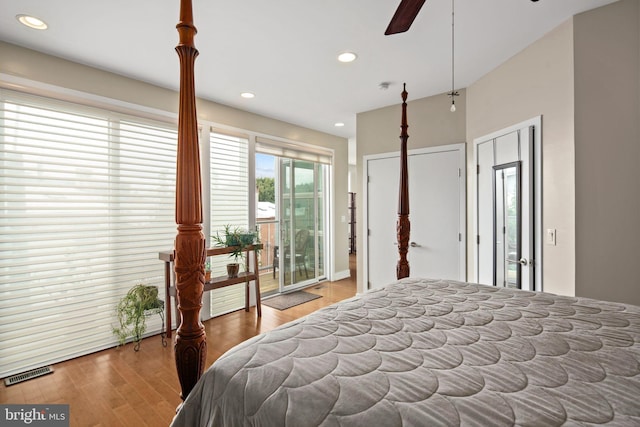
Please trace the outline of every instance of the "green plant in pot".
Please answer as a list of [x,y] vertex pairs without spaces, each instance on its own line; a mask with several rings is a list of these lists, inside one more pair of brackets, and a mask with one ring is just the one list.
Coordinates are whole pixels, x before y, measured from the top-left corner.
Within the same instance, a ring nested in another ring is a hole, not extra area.
[[213,240],[217,245],[232,248],[232,252],[228,256],[234,259],[234,262],[227,264],[227,272],[229,278],[237,277],[240,270],[240,262],[246,264],[245,260],[246,248],[257,242],[257,232],[249,231],[239,227],[234,227],[230,225],[225,225],[222,233],[218,232],[215,235],[211,236]]
[[207,258],[207,260],[205,263],[205,282],[209,282],[211,279],[211,264],[209,260]]
[[136,342],[135,350],[138,350],[142,336],[146,330],[146,314],[155,313],[163,314],[164,302],[158,298],[158,287],[152,286],[137,284],[130,289],[125,296],[121,299],[116,307],[116,312],[119,324],[119,326],[112,328],[114,335],[118,338],[120,345],[124,345],[128,337],[133,337],[133,341]]

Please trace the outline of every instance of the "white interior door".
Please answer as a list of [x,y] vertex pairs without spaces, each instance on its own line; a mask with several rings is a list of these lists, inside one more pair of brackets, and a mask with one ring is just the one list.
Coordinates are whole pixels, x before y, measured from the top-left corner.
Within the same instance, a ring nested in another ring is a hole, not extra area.
[[[541,252],[539,234],[539,218],[540,180],[538,171],[540,167],[538,159],[540,122],[539,118],[475,140],[475,154],[477,174],[476,184],[475,213],[476,246],[475,255],[476,266],[474,280],[479,283],[497,286],[513,286],[529,290],[541,290]],[[510,198],[516,197],[516,192],[519,200],[517,236],[513,236],[513,226],[510,231],[506,211],[515,206]],[[501,179],[515,176],[515,168],[508,165],[518,165],[518,192],[514,191],[505,196],[508,192]]]
[[460,256],[461,241],[460,214],[464,215],[464,209],[461,210],[460,193],[460,157],[457,151],[440,151],[429,153],[417,154],[409,156],[410,186],[411,232],[409,254],[408,258],[412,277],[444,278],[464,281],[464,262]]
[[396,265],[398,258],[396,230],[399,180],[399,160],[397,156],[370,159],[366,163],[368,171],[367,191],[366,215],[368,220],[368,235],[366,236],[365,257],[368,267],[369,289],[393,282],[396,278]]
[[[409,178],[411,237],[408,257],[411,277],[443,278],[466,281],[465,229],[465,180],[464,175],[465,153],[464,144],[409,151]],[[365,157],[366,188],[365,195],[365,226],[368,232],[364,247],[365,255],[365,279],[370,289],[395,281],[398,256],[396,230],[399,180],[399,153]]]

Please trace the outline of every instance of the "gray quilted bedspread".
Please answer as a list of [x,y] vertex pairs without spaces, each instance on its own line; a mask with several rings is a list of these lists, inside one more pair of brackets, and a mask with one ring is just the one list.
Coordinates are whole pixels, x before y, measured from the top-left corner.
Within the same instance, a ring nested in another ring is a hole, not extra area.
[[640,425],[640,307],[622,304],[447,281],[407,279],[337,304],[244,342],[220,357],[202,377],[173,421],[175,426],[289,426],[364,426],[368,427],[468,425],[475,426]]

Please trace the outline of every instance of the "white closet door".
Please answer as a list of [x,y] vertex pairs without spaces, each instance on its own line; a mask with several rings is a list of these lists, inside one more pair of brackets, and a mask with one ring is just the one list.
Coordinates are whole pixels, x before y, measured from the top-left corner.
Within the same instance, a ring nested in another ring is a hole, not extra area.
[[[499,223],[494,224],[494,214],[495,206],[493,182],[494,168],[518,162],[520,169],[521,230],[518,239],[520,246],[519,268],[520,274],[519,286],[523,289],[534,290],[541,290],[541,268],[540,231],[535,229],[539,207],[535,205],[535,197],[540,194],[539,181],[539,165],[534,164],[540,161],[536,154],[540,141],[535,139],[535,129],[540,127],[540,119],[534,119],[475,140],[475,154],[477,167],[476,196],[476,277],[473,279],[482,284],[494,285],[494,268],[497,267],[494,252],[503,253],[500,249],[503,243],[500,238],[496,238],[496,248],[494,248],[494,227],[502,229],[503,224]],[[511,260],[512,265],[515,260]]]
[[476,148],[477,168],[477,217],[479,233],[476,237],[476,242],[478,249],[478,253],[476,265],[477,277],[477,282],[484,284],[493,284],[493,266],[494,262],[493,249],[493,182],[492,178],[494,161],[494,154],[493,139],[484,143],[478,144]]
[[393,282],[396,278],[395,268],[398,258],[396,229],[399,183],[399,160],[397,156],[369,160],[367,163],[368,167],[368,182],[367,187],[368,203],[367,214],[369,232],[367,237],[368,245],[368,252],[367,256],[369,289],[381,286]]
[[[465,215],[464,144],[409,151],[409,177],[411,237],[408,257],[411,277],[443,278],[466,281],[465,230]],[[399,185],[399,153],[390,153],[365,159],[365,170],[368,174],[365,214],[368,231],[365,250],[368,290],[395,281],[398,256],[396,229]]]
[[409,260],[412,277],[421,277],[465,280],[460,276],[461,262],[459,255],[460,243],[459,239],[460,227],[459,153],[455,151],[443,151],[434,153],[417,154],[409,157],[410,181],[411,235],[409,253]]

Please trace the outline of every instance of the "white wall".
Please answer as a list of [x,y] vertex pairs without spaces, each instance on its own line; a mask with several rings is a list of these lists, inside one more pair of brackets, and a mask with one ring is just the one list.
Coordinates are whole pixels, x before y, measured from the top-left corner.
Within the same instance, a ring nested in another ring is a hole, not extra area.
[[[549,292],[573,296],[575,289],[575,191],[574,168],[573,89],[573,25],[570,19],[471,85],[467,90],[467,136],[469,141],[542,114],[542,131],[543,229],[552,228],[557,229],[557,246],[543,245],[543,289]],[[468,170],[468,206],[473,206],[472,201],[475,174]],[[474,267],[473,252],[473,239],[468,239],[468,269],[470,278]],[[468,145],[468,159],[473,160],[472,146]]]
[[[573,295],[575,279],[575,203],[573,129],[573,43],[572,21],[568,21],[468,87],[456,102],[459,111],[453,114],[448,111],[449,101],[445,94],[413,101],[408,104],[409,148],[414,148],[463,142],[467,142],[468,179],[467,188],[468,205],[467,232],[472,233],[473,219],[471,210],[475,175],[473,171],[473,139],[543,114],[543,183],[544,189],[543,210],[543,228],[556,228],[558,232],[558,245],[545,247],[544,282],[545,290],[560,294]],[[357,114],[358,174],[362,175],[362,156],[398,150],[398,142],[401,109],[399,100],[397,105]],[[473,277],[473,239],[469,237],[467,252],[467,276]],[[358,252],[358,291],[364,289],[361,279],[362,254]],[[366,231],[359,229],[359,236],[366,236]],[[358,224],[363,223],[359,209]],[[366,184],[360,184],[360,193]],[[361,204],[360,194],[357,201]]]
[[348,192],[357,192],[358,190],[357,162],[357,148],[356,137],[348,139],[348,152],[349,174],[349,179]]

